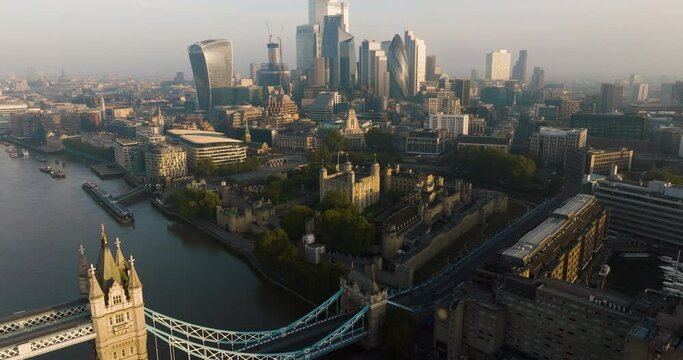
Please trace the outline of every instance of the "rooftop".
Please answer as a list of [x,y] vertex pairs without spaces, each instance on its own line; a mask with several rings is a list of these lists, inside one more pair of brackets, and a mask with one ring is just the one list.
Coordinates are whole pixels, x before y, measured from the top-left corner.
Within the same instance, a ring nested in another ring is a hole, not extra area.
[[542,135],[555,136],[563,136],[568,134],[579,133],[586,131],[586,129],[580,128],[564,129],[549,127],[541,127],[540,130],[540,134]]
[[186,142],[197,145],[225,144],[239,144],[243,143],[242,141],[230,138],[224,136],[220,137],[208,135],[185,135],[180,138]]
[[550,217],[537,227],[526,234],[514,245],[502,253],[505,256],[520,260],[526,264],[528,259],[546,247],[558,232],[564,228],[589,206],[596,201],[593,195],[579,194],[567,202],[560,208],[554,211]]

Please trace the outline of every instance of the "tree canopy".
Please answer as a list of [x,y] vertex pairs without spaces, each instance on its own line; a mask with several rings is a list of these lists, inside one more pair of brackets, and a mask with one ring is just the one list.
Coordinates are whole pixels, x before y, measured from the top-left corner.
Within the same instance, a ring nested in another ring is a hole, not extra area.
[[390,131],[383,129],[376,128],[372,128],[365,134],[366,141],[368,148],[374,151],[382,153],[390,153],[390,154],[395,152],[393,141],[393,135]]
[[493,150],[481,150],[473,148],[468,148],[452,152],[446,157],[446,165],[448,165],[454,175],[461,178],[484,183],[507,183],[517,186],[523,186],[533,179],[536,171],[536,164],[530,159],[526,157],[518,155],[512,155],[504,152]]
[[176,212],[189,219],[196,219],[201,218],[209,220],[215,219],[217,206],[220,204],[220,198],[215,192],[189,189],[183,189],[172,194],[165,202]]
[[321,208],[322,212],[316,220],[316,238],[330,250],[357,255],[367,254],[370,250],[375,238],[375,229],[356,209],[348,200],[344,195],[336,191],[332,191],[327,194],[321,203]]
[[202,158],[197,161],[197,166],[195,170],[195,174],[200,177],[205,177],[213,175],[216,171],[218,169],[211,158]]
[[306,233],[306,222],[314,217],[314,213],[312,209],[306,206],[300,205],[295,205],[286,213],[280,222],[280,227],[284,230],[288,237],[294,241],[300,240]]

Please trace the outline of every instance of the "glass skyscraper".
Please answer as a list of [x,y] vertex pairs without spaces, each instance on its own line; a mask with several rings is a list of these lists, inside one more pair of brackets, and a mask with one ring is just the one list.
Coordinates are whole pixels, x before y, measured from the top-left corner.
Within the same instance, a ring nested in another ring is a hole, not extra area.
[[390,95],[392,98],[399,99],[408,95],[408,81],[409,67],[407,57],[406,48],[400,35],[396,34],[393,39],[389,48],[388,55],[388,63],[390,78]]
[[216,106],[223,105],[227,105],[227,97],[228,89],[232,87],[233,83],[233,50],[231,41],[223,39],[216,39],[212,40],[207,40],[191,45],[188,49],[189,57],[191,65],[200,108],[207,111]]
[[344,21],[343,16],[339,15],[325,16],[325,21],[323,37],[323,41],[322,56],[329,59],[330,85],[334,87],[349,87],[354,84],[356,76],[356,67],[355,44],[354,37],[344,30]]
[[302,25],[297,27],[296,40],[297,62],[297,69],[310,71],[309,73],[313,71],[315,66],[315,59],[320,56],[321,51],[320,47],[322,44],[320,25],[317,24],[313,25]]

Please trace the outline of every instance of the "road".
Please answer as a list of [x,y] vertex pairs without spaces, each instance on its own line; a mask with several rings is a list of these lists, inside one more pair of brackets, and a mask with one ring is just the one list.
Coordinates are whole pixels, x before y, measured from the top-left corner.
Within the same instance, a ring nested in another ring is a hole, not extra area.
[[470,255],[468,259],[451,269],[445,274],[427,285],[391,299],[391,301],[405,307],[418,311],[430,308],[434,302],[451,294],[455,286],[474,277],[480,265],[495,260],[501,250],[512,245],[522,236],[537,226],[547,218],[551,212],[562,205],[565,201],[577,192],[566,188],[560,194],[552,199],[540,209],[533,214],[506,229],[487,242],[490,246]]
[[256,180],[264,179],[271,175],[286,172],[306,163],[306,159],[304,155],[298,155],[284,155],[281,157],[287,158],[287,164],[275,167],[264,167],[255,171],[231,175],[227,177],[238,182],[250,182]]

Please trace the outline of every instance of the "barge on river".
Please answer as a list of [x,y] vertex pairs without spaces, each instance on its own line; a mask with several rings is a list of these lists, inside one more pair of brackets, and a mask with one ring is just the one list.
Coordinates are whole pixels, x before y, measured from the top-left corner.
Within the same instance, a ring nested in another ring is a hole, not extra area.
[[111,215],[121,224],[129,224],[134,223],[134,218],[133,213],[121,205],[114,199],[96,184],[90,181],[86,181],[82,186],[85,191],[103,207]]

